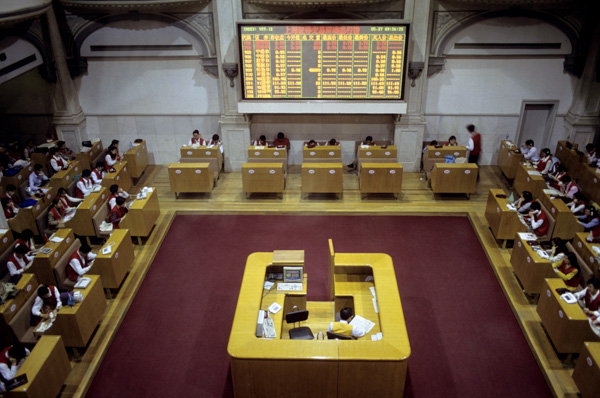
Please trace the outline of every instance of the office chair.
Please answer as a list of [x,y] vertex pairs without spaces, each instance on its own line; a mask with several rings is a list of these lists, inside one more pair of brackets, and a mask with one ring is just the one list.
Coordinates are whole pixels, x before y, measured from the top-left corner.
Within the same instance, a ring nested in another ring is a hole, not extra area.
[[[289,335],[290,339],[307,340],[311,340],[315,338],[310,328],[305,326],[303,327],[295,327],[295,323],[308,320],[309,310],[304,310],[298,311],[296,306],[292,307],[292,312],[287,313],[285,317],[287,323],[294,323],[294,328],[289,330]],[[296,309],[296,311],[293,310]]]
[[350,340],[354,339],[352,337],[327,331],[327,336],[328,340]]

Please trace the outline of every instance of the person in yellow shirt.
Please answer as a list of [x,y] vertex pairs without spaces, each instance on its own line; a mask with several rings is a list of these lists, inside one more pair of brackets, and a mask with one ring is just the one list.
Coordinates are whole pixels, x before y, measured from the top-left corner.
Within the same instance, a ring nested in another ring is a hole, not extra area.
[[340,322],[332,322],[330,323],[328,331],[334,333],[347,336],[356,338],[364,336],[365,332],[363,328],[355,326],[349,324],[353,317],[353,312],[352,308],[348,307],[343,307],[340,312]]

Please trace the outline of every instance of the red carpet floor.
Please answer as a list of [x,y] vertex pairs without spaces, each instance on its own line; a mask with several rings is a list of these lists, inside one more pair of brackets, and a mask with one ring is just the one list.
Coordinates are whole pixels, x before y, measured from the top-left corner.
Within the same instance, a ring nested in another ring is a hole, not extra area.
[[382,252],[392,255],[412,350],[405,397],[429,398],[434,397],[551,397],[550,392],[467,218],[461,217],[304,216],[177,216],[92,384],[87,397],[233,397],[226,349],[246,259],[253,252],[293,249],[305,249],[306,272],[309,276],[309,300],[326,300],[327,294],[328,238],[332,238],[336,252]]

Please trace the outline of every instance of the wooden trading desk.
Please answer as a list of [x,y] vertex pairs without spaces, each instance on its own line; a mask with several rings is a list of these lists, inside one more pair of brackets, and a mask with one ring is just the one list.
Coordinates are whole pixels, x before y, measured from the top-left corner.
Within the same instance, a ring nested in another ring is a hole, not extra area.
[[123,156],[123,159],[128,163],[130,170],[130,174],[132,178],[139,179],[145,170],[148,164],[148,156],[147,145],[144,139],[141,143],[133,144],[134,146],[128,149]]
[[282,195],[285,188],[285,176],[283,163],[244,163],[242,166],[242,173],[243,191],[247,196],[252,193],[277,193]]
[[129,209],[129,210],[125,217],[120,221],[120,229],[129,229],[131,235],[138,238],[138,243],[141,243],[141,237],[148,237],[157,220],[160,213],[158,194],[155,188],[153,191],[148,193],[146,199],[136,199]]
[[11,229],[1,229],[0,232],[0,253],[3,253],[11,247],[14,241],[14,237],[12,232]]
[[585,342],[582,349],[572,376],[583,398],[595,398],[600,397],[600,343],[596,342]]
[[129,191],[132,186],[132,181],[129,170],[128,163],[125,161],[119,161],[114,166],[115,172],[111,173],[107,171],[106,175],[102,179],[101,185],[110,188],[111,185],[116,184],[125,191]]
[[102,282],[99,275],[85,275],[92,280],[86,289],[74,289],[74,291],[81,291],[84,298],[82,302],[78,302],[72,307],[64,304],[58,313],[54,324],[42,335],[60,335],[64,341],[64,345],[68,347],[85,347],[103,315],[107,305],[103,290]]
[[338,145],[329,146],[331,145],[326,145],[324,146],[317,146],[310,148],[304,146],[303,151],[303,162],[310,163],[325,163],[329,162],[334,163],[341,163],[341,147]]
[[581,170],[583,167],[583,159],[584,155],[576,152],[575,150],[567,148],[567,140],[557,141],[557,148],[556,146],[555,156],[559,158],[562,164],[566,166],[568,170],[569,175],[573,178],[579,179],[581,176]]
[[378,193],[389,193],[394,194],[398,199],[402,188],[403,167],[401,163],[362,163],[362,167],[359,176],[359,184],[361,194]]
[[499,198],[495,195],[506,195],[503,189],[490,189],[485,212],[485,216],[493,234],[496,239],[505,240],[510,240],[515,239],[516,234],[519,232],[526,232],[527,227],[520,221],[517,210],[510,210],[506,207],[509,203],[507,198]]
[[24,165],[22,169],[16,174],[12,176],[3,175],[0,181],[0,186],[5,187],[10,184],[13,184],[17,189],[17,193],[19,187],[24,181],[28,180],[29,176],[33,171],[34,164],[30,161],[28,164]]
[[6,398],[39,398],[56,397],[62,389],[63,385],[71,370],[69,359],[61,336],[47,336],[41,337],[19,370],[16,375],[19,376],[25,374],[27,375],[28,382],[5,394]]
[[41,249],[50,249],[50,252],[46,254],[39,251],[34,258],[32,265],[28,271],[35,274],[38,282],[41,284],[52,285],[56,285],[56,279],[53,270],[54,266],[70,247],[74,240],[74,235],[72,230],[68,228],[60,228],[51,237],[58,237],[64,239],[60,242],[56,243],[49,240]]
[[596,342],[600,341],[600,337],[595,334],[590,327],[588,318],[577,303],[571,304],[567,304],[555,290],[559,288],[567,288],[562,279],[546,279],[537,307],[537,312],[555,348],[558,353],[579,353],[583,347],[583,343],[587,341]]
[[595,278],[600,278],[600,274],[599,265],[596,259],[597,253],[592,249],[593,247],[600,248],[600,244],[594,243],[588,243],[585,239],[589,236],[589,232],[579,232],[575,234],[572,245],[575,250],[581,257],[589,266],[594,274]]
[[[537,170],[537,169],[528,162],[522,163],[517,167],[517,171],[513,184],[513,186],[520,196],[523,191],[530,191],[534,198],[539,198],[547,187],[545,180]],[[534,173],[533,175],[528,173],[530,172]]]
[[31,158],[30,158],[32,165],[39,164],[42,166],[43,171],[46,176],[48,176],[48,163],[50,159],[50,156],[48,152],[45,153],[41,152],[36,152],[41,149],[38,145],[37,151],[31,154]]
[[286,148],[270,148],[266,146],[249,146],[248,151],[248,163],[268,163],[281,162],[284,168],[284,172],[287,173],[287,156],[288,154]]
[[57,172],[50,178],[49,185],[58,189],[62,187],[63,188],[67,189],[72,182],[75,175],[83,173],[81,167],[78,161],[74,160],[67,169],[61,170]]
[[96,229],[94,225],[93,219],[97,212],[100,211],[102,206],[107,206],[108,195],[109,193],[108,188],[102,187],[99,192],[91,192],[79,205],[75,213],[71,219],[65,223],[65,226],[72,229],[74,234],[87,237],[96,236]]
[[596,172],[597,168],[586,165],[581,165],[579,179],[577,182],[583,191],[586,197],[596,202],[600,202],[600,173]]
[[310,163],[306,164],[302,163],[302,186],[301,190],[303,194],[318,193],[334,193],[341,197],[343,186],[343,165],[340,163]]
[[423,155],[423,167],[426,173],[431,172],[435,163],[441,163],[445,161],[445,156],[453,156],[455,159],[460,157],[465,158],[466,156],[466,146],[446,146],[439,148],[432,146],[427,146],[425,151]]
[[36,222],[36,218],[47,208],[49,207],[53,199],[57,195],[58,188],[49,186],[45,186],[40,188],[45,191],[44,195],[40,198],[36,197],[30,197],[30,199],[34,199],[38,202],[34,205],[29,207],[19,209],[19,213],[14,217],[8,221],[10,228],[20,233],[25,229],[31,229],[35,235],[40,235],[44,233],[44,231],[40,231]]
[[549,260],[541,258],[532,248],[521,235],[517,235],[511,256],[510,261],[517,276],[527,294],[540,294],[544,288],[544,278],[559,278],[553,268]]
[[516,146],[512,141],[508,140],[503,140],[499,150],[497,163],[499,167],[507,179],[514,179],[519,165],[524,159],[524,155],[520,151],[519,147]]
[[[334,254],[332,262],[334,277],[333,288],[334,302],[317,303],[307,302],[306,307],[327,308],[326,314],[310,312],[308,321],[302,323],[309,326],[314,334],[325,332],[333,318],[338,305],[346,305],[352,301],[357,313],[376,323],[374,330],[380,330],[384,337],[377,342],[365,337],[355,340],[290,340],[285,338],[284,330],[277,330],[279,321],[275,320],[278,338],[272,340],[255,337],[258,310],[263,306],[272,304],[270,298],[265,301],[263,286],[267,269],[273,258],[273,253],[253,253],[248,257],[228,345],[235,396],[243,397],[285,396],[293,392],[292,396],[328,397],[366,396],[373,397],[402,397],[410,348],[392,261],[388,255],[379,253],[351,254]],[[373,285],[376,289],[380,313],[375,315],[369,289]],[[302,301],[303,292],[291,292],[292,301]],[[372,275],[375,282],[364,282],[366,275]],[[264,375],[278,375],[264,382]],[[278,297],[283,305],[287,300]]]
[[[76,160],[79,161],[82,170],[88,169],[92,170],[95,166],[94,161],[103,153],[104,149],[101,140],[96,140],[98,141],[93,142],[91,147],[89,151],[82,151],[76,154]],[[104,159],[101,160],[104,161]]]
[[[118,288],[125,277],[134,260],[134,251],[130,232],[126,229],[115,229],[106,242],[99,251],[92,267],[87,273],[93,275],[100,275],[104,288],[110,289],[114,289]],[[111,253],[107,254],[102,254],[103,248],[111,246]]]
[[583,226],[581,226],[572,212],[565,203],[560,198],[553,199],[542,191],[540,196],[538,198],[540,201],[555,219],[555,224],[552,235],[552,238],[558,237],[564,240],[572,240],[576,233],[584,230]]
[[12,319],[31,296],[33,294],[37,294],[38,283],[34,274],[30,273],[23,273],[21,278],[16,285],[17,288],[21,290],[14,299],[8,300],[0,305],[0,344],[5,347],[13,343],[12,338],[13,334],[9,324]]
[[470,197],[470,194],[475,192],[477,183],[478,167],[475,163],[466,163],[462,164],[456,163],[436,163],[433,168],[431,174],[431,187],[434,193],[463,193]]
[[180,150],[181,162],[188,162],[196,163],[203,162],[208,162],[215,175],[215,179],[219,178],[220,173],[223,161],[223,155],[220,150],[220,146],[211,147],[201,146],[197,148],[193,148],[190,146],[182,146]]
[[209,163],[171,163],[168,167],[168,171],[170,183],[171,191],[175,193],[176,199],[181,192],[188,193],[202,193],[211,192],[215,183],[215,179]]

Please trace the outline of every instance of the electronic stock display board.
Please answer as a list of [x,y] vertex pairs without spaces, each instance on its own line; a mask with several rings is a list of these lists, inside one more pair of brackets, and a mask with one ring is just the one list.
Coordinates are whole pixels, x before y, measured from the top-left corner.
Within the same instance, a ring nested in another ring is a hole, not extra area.
[[307,100],[402,100],[404,95],[405,57],[409,24],[369,24],[297,23],[277,24],[265,22],[259,24],[244,21],[238,24],[238,35],[240,42],[241,74],[243,85],[243,100],[295,99]]

